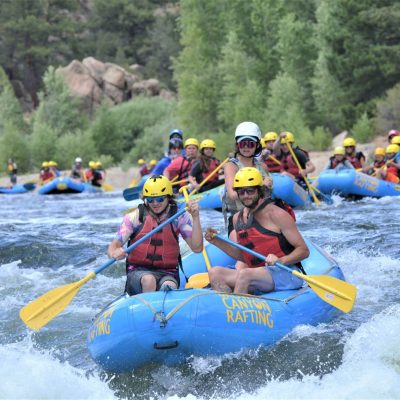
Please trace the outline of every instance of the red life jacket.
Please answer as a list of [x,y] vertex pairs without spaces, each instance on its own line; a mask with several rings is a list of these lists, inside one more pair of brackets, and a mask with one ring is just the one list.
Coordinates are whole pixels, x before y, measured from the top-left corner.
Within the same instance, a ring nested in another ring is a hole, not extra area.
[[284,154],[282,151],[280,155],[278,158],[281,163],[280,168],[280,172],[287,172],[291,174],[296,178],[302,178],[301,173],[300,175],[299,170],[291,154],[289,153]]
[[329,168],[331,169],[335,169],[339,164],[344,164],[344,162],[346,159],[345,157],[342,161],[338,161],[335,156],[331,156],[333,157],[330,157],[330,164]]
[[50,171],[44,171],[40,174],[40,178],[42,181],[46,181],[54,178],[54,176],[52,172]]
[[[132,251],[128,255],[127,261],[128,265],[143,266],[171,271],[175,272],[178,268],[180,256],[180,252],[178,236],[174,229],[172,224],[169,224],[160,231],[156,233],[138,246]],[[162,221],[158,222],[148,211],[142,203],[139,207],[139,218],[140,224],[132,234],[129,240],[128,246],[140,239],[159,225]],[[173,204],[170,207],[167,218],[173,215],[177,212],[177,206]]]
[[86,169],[85,174],[87,181],[91,181],[93,178],[93,171],[91,168],[87,170]]
[[383,161],[374,161],[373,166],[374,164],[374,168],[380,168],[384,166],[385,164],[385,160],[381,160]]
[[281,166],[274,161],[267,155],[266,154],[263,160],[267,167],[269,172],[272,173],[277,173],[281,171]]
[[[177,179],[178,181],[184,179],[188,177],[191,169],[195,160],[197,159],[193,158],[188,158],[185,156],[180,156],[181,160],[182,158],[178,174],[178,178]],[[185,183],[182,183],[181,186],[185,185]]]
[[[220,164],[219,160],[215,159],[217,158],[212,157],[209,164],[208,169],[206,172],[202,172],[202,174],[203,180],[207,178]],[[216,173],[207,181],[209,182],[213,182],[218,180],[218,173]]]
[[141,167],[140,166],[139,172],[142,177],[149,174],[149,171],[146,165],[145,165]]
[[400,176],[400,171],[397,167],[393,166],[388,166],[387,169],[387,173],[390,173],[396,176]]
[[[237,233],[237,239],[238,243],[254,251],[264,255],[273,254],[278,257],[282,257],[292,252],[294,248],[287,240],[283,234],[271,231],[263,227],[256,219],[253,212],[249,212],[247,224],[243,221],[243,209],[239,213],[234,229]],[[261,267],[265,265],[265,261],[253,256],[246,252],[241,252],[247,265],[251,268]],[[258,211],[274,200],[267,199],[255,210]]]
[[352,164],[355,169],[363,168],[360,160],[363,156],[361,152],[359,152],[352,156],[346,155],[346,159]]

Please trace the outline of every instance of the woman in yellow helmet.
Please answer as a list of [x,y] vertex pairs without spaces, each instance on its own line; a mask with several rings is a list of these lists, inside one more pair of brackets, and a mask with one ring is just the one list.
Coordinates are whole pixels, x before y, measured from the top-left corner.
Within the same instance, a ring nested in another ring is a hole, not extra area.
[[146,180],[142,193],[143,203],[132,212],[125,215],[116,236],[109,246],[107,252],[109,257],[119,260],[126,258],[126,271],[127,275],[126,292],[130,295],[159,290],[168,290],[167,286],[174,288],[179,288],[179,274],[180,256],[179,235],[185,240],[192,251],[199,253],[203,250],[202,230],[199,215],[199,207],[196,202],[190,201],[186,212],[177,218],[169,225],[143,242],[127,255],[123,247],[126,242],[129,246],[139,240],[168,218],[177,213],[178,207],[173,198],[173,192],[171,183],[165,176],[155,175]]
[[345,150],[346,159],[349,160],[355,169],[359,169],[363,167],[365,163],[365,157],[363,153],[361,152],[357,152],[356,150],[356,146],[357,144],[354,138],[348,137],[350,138],[345,138],[343,142],[343,146]]
[[[208,177],[208,175],[216,169],[221,162],[213,156],[216,148],[216,145],[214,141],[210,139],[204,139],[200,144],[200,152],[199,159],[196,161],[191,169],[189,177],[189,182],[192,187],[197,189],[202,181]],[[219,178],[218,174],[215,174],[207,183],[200,188],[199,192],[205,191],[215,187],[221,185],[224,181]]]
[[354,168],[350,162],[345,158],[345,150],[343,147],[339,146],[334,149],[333,156],[330,157],[328,167],[327,165],[326,169],[335,169],[333,170],[339,171],[345,169],[354,169]]
[[362,170],[362,172],[367,174],[370,175],[375,175],[377,171],[385,166],[385,158],[386,152],[385,154],[385,149],[381,147],[379,147],[375,149],[374,154],[374,160],[372,164],[364,166]]
[[[193,138],[190,138],[185,141],[184,145],[185,149],[185,155],[181,155],[171,161],[171,162],[163,172],[163,175],[172,180],[176,177],[176,180],[180,181],[188,177],[192,167],[197,159],[199,147],[199,143],[197,139]],[[180,185],[183,186],[184,182]]]
[[56,177],[54,173],[50,170],[50,166],[48,161],[44,161],[42,164],[42,168],[41,168],[39,176],[39,180],[42,184],[50,181]]

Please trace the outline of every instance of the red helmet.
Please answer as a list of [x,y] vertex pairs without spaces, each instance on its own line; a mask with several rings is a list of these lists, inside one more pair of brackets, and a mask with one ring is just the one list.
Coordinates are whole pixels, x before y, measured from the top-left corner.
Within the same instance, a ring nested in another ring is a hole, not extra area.
[[392,129],[394,130],[390,130],[387,135],[388,136],[388,140],[389,139],[394,136],[400,136],[400,135],[399,131]]

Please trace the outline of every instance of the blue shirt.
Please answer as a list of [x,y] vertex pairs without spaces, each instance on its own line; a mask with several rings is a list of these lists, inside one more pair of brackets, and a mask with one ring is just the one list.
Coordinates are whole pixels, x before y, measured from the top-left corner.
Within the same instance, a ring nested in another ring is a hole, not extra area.
[[152,171],[152,174],[155,175],[162,175],[165,169],[171,162],[171,161],[170,157],[166,156],[160,160],[156,165]]
[[399,152],[395,155],[394,160],[395,163],[400,163],[400,152]]

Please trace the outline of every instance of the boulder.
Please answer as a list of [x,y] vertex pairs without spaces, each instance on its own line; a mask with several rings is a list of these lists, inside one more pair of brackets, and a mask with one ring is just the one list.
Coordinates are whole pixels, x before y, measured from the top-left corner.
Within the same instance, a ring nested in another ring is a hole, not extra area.
[[88,58],[83,59],[82,63],[89,71],[91,75],[97,82],[100,86],[103,84],[103,79],[102,77],[106,70],[106,65],[102,62],[97,60],[93,57],[86,57]]
[[147,79],[149,80],[145,80],[137,82],[133,84],[131,89],[132,97],[136,95],[157,96],[160,94],[160,84],[158,80],[156,79]]

